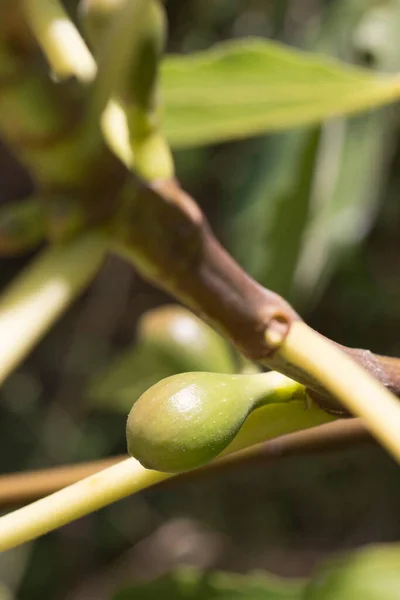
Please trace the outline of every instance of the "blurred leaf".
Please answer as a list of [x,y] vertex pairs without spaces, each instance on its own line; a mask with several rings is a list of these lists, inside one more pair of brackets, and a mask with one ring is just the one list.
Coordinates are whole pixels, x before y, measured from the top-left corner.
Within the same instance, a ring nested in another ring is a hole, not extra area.
[[247,189],[240,192],[247,200],[237,212],[233,221],[232,242],[231,249],[240,262],[258,281],[290,299],[291,286],[301,246],[304,228],[308,221],[310,192],[314,171],[314,162],[318,147],[319,130],[308,130],[284,134],[266,142],[262,154],[262,164],[257,167],[258,173],[253,171],[248,179]]
[[120,592],[115,596],[114,600],[174,600],[284,600],[300,600],[301,596],[302,584],[289,582],[267,574],[253,574],[244,576],[218,572],[208,573],[190,569],[182,569],[148,583],[135,585],[124,591]]
[[0,582],[0,600],[12,600],[14,596],[13,595],[9,589],[7,588]]
[[[344,254],[355,248],[371,229],[381,200],[381,192],[389,165],[390,155],[397,131],[394,109],[388,108],[347,120],[338,118],[323,124],[319,144],[311,144],[312,132],[298,131],[267,138],[256,161],[243,159],[248,183],[238,191],[245,200],[231,210],[234,214],[231,249],[240,262],[262,283],[282,294],[301,308],[305,303],[309,310],[319,299]],[[313,32],[313,40],[307,41],[319,50],[348,59],[362,60],[367,58],[378,70],[400,69],[400,52],[397,40],[397,33],[400,22],[400,1],[382,3],[377,8],[373,1],[345,0],[332,5],[324,14],[320,30]]]
[[197,145],[260,134],[266,131],[281,129],[318,121],[345,113],[355,112],[394,101],[399,95],[399,80],[394,77],[376,77],[373,73],[346,65],[316,54],[301,52],[270,41],[255,39],[247,39],[243,41],[228,42],[210,50],[186,56],[171,56],[165,60],[162,70],[162,86],[166,106],[165,131],[171,144],[176,147]]
[[341,556],[330,564],[319,570],[305,591],[304,600],[398,600],[400,596],[400,549],[398,545],[388,546],[381,545],[363,549],[357,552]]
[[386,113],[380,112],[351,120],[331,122],[325,126],[316,172],[316,184],[313,191],[312,204],[314,210],[305,232],[305,241],[300,256],[295,278],[295,285],[298,297],[303,302],[316,302],[329,280],[338,261],[345,252],[358,245],[368,232],[374,221],[380,198],[380,192],[388,164],[388,126],[393,126]]
[[[305,233],[305,242],[300,257],[295,279],[298,302],[307,303],[309,309],[317,302],[343,255],[360,244],[372,227],[379,206],[393,148],[397,136],[398,126],[395,110],[388,108],[349,120],[338,119],[326,124],[323,130],[321,147],[316,167],[315,184],[311,201],[313,211]],[[353,23],[353,31],[348,33],[348,53],[360,58],[367,57],[378,70],[391,71],[400,69],[400,50],[398,44],[398,32],[400,24],[400,0],[388,1],[376,6],[366,4],[357,21]],[[360,11],[362,3],[354,3],[353,9]]]

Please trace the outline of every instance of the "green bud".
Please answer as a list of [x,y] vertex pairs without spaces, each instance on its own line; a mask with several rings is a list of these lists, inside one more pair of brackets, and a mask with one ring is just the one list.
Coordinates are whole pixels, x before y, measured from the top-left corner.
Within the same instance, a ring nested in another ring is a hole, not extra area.
[[155,354],[166,362],[176,367],[176,372],[193,371],[211,371],[217,373],[235,373],[235,366],[231,349],[228,343],[213,329],[190,311],[180,305],[168,305],[146,312],[138,322],[138,344],[152,350]]
[[42,204],[38,199],[33,198],[28,200],[5,206],[0,211],[0,256],[17,255],[26,252],[34,248],[43,239],[45,230],[45,222]]
[[262,405],[281,400],[271,389],[269,373],[242,375],[235,375],[195,372],[176,375],[159,382],[143,394],[134,405],[129,415],[127,423],[127,443],[129,453],[147,468],[167,472],[182,472],[199,467],[215,458],[232,442],[250,413]]

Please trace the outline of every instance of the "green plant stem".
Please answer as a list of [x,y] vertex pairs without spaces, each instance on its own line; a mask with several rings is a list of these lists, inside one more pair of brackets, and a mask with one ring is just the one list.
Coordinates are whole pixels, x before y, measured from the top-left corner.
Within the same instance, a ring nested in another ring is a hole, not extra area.
[[139,462],[132,458],[128,458],[122,462],[106,469],[58,492],[12,513],[0,519],[0,551],[5,551],[35,538],[131,494],[172,476],[154,471],[147,471]]
[[[75,484],[27,506],[0,518],[0,550],[7,550],[33,539],[107,505],[173,476],[174,475],[145,469],[135,459],[127,459]],[[232,454],[228,460],[234,460],[233,452],[246,449],[262,441],[305,428],[332,421],[335,418],[315,406],[307,410],[304,400],[293,400],[293,396],[298,398],[298,392],[304,392],[304,387],[277,373],[270,374],[271,387],[270,394],[278,402],[255,410],[240,431],[234,440],[221,456],[227,461],[227,454]]]
[[[250,447],[244,451],[228,455],[218,461],[214,461],[195,471],[178,475],[178,480],[182,481],[228,468],[233,465],[233,468],[256,462],[263,467],[288,456],[297,455],[302,456],[336,451],[362,444],[375,445],[375,440],[365,428],[361,419],[340,419],[335,421],[284,435]],[[0,475],[0,505],[14,504],[21,505],[55,492],[84,478],[94,474],[129,457],[126,454],[96,461],[55,467],[46,469]]]
[[[118,3],[114,4],[114,9],[108,12],[108,27],[103,22],[102,41],[101,50],[99,54],[99,74],[97,78],[88,118],[88,128],[96,127],[99,120],[104,137],[109,147],[129,170],[133,170],[146,180],[152,181],[174,177],[174,166],[169,146],[160,130],[157,91],[157,74],[165,37],[165,15],[160,2],[152,0],[133,0],[122,5]],[[86,15],[87,21],[96,16],[89,9]]]
[[83,82],[87,83],[93,80],[96,75],[97,67],[92,55],[83,39],[61,4],[58,0],[23,0],[24,11],[28,22],[37,40],[41,46],[56,76],[61,79],[75,76]]
[[25,357],[37,342],[95,275],[104,259],[108,245],[106,237],[98,233],[89,233],[67,244],[48,248],[25,269],[3,294],[0,300],[0,384],[9,374]]
[[358,365],[330,342],[314,331],[303,322],[294,322],[291,327],[289,333],[279,349],[278,353],[284,359],[299,367],[317,380],[356,416],[362,417],[367,427],[376,438],[400,463],[400,404],[397,398],[378,382],[364,369]]
[[10,474],[0,475],[0,505],[11,504],[18,505],[22,505],[60,490],[81,480],[103,470],[128,458],[130,456],[125,454],[95,461],[66,465],[39,470],[38,469]]
[[[92,100],[92,114],[97,120],[105,108],[107,103],[114,94],[128,95],[127,100],[132,104],[138,105],[143,112],[153,110],[155,102],[155,92],[159,55],[163,45],[163,12],[157,1],[151,0],[134,0],[120,4],[116,4],[114,14],[110,14],[110,22],[98,57],[99,71]],[[144,63],[145,53],[149,51],[149,46],[152,51],[149,59]],[[157,50],[154,45],[158,46]]]

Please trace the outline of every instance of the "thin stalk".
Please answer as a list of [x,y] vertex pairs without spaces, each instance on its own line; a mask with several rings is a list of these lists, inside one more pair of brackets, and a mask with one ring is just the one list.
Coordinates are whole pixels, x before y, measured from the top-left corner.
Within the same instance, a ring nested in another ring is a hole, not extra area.
[[37,185],[53,188],[76,188],[87,176],[88,171],[93,168],[93,162],[99,151],[96,141],[99,137],[87,137],[77,118],[77,105],[73,99],[60,95],[46,74],[36,65],[27,65],[12,45],[7,45],[0,38],[0,80],[8,83],[0,88],[0,135],[23,164],[28,167]]
[[98,233],[89,233],[67,244],[48,248],[26,268],[2,295],[0,299],[0,384],[25,357],[31,349],[95,275],[103,261],[108,246],[106,237]]
[[144,179],[150,181],[172,178],[174,174],[173,161],[169,147],[159,129],[159,116],[157,106],[157,84],[158,66],[164,44],[165,32],[165,17],[163,8],[160,3],[152,0],[136,0],[120,6],[118,2],[109,14],[109,28],[106,27],[105,38],[99,57],[99,71],[88,116],[88,128],[96,127],[99,120],[104,138],[109,147],[130,170],[134,170]]
[[331,343],[302,322],[294,322],[287,337],[282,344],[278,352],[281,357],[298,366],[317,380],[356,416],[362,417],[366,426],[381,444],[390,451],[396,460],[400,462],[400,404],[397,398],[385,388],[364,369]]
[[84,83],[89,83],[95,78],[97,70],[95,60],[77,29],[58,0],[24,0],[23,5],[27,20],[38,42],[41,46],[56,76],[61,79],[75,76]]
[[[0,518],[0,551],[7,550],[38,537],[83,516],[176,475],[146,469],[135,459],[129,458],[100,472],[20,509]],[[271,373],[271,396],[277,399],[279,404],[274,404],[255,410],[235,439],[224,452],[220,460],[232,461],[241,457],[241,450],[248,453],[248,447],[270,438],[331,421],[334,418],[317,407],[305,410],[304,400],[290,400],[294,395],[295,382],[277,373]],[[282,404],[286,393],[289,402]]]
[[[300,456],[317,454],[338,451],[361,444],[375,445],[375,440],[366,429],[361,419],[341,419],[306,429],[282,435],[262,443],[254,445],[239,453],[234,453],[212,462],[194,471],[177,476],[179,481],[185,481],[220,470],[228,468],[230,464],[237,466],[257,462],[263,466],[268,466],[278,460],[293,455]],[[0,475],[0,505],[17,504],[21,505],[55,492],[84,478],[101,471],[110,466],[121,462],[126,459],[129,455],[121,455],[101,460],[4,475]]]
[[127,454],[94,461],[62,466],[3,475],[0,475],[0,505],[8,504],[12,503],[17,504],[25,504],[29,502],[60,490],[102,470],[120,462],[128,457]]
[[111,98],[107,104],[104,110],[101,114],[100,119],[101,130],[105,140],[109,148],[128,169],[132,170],[134,166],[134,155],[131,144],[126,110],[119,100],[115,98]]
[[48,532],[116,501],[157,483],[173,475],[147,470],[131,457],[121,462],[64,489],[12,513],[0,519],[0,551],[4,551],[34,539]]
[[[120,33],[108,46],[106,52],[103,51],[104,59],[100,61],[100,67],[88,114],[87,125],[89,133],[93,128],[97,129],[99,123],[105,141],[109,148],[121,161],[128,169],[132,170],[134,163],[134,158],[130,138],[126,108],[115,94],[116,86],[116,79],[121,78],[119,65],[117,69],[115,54],[118,50],[121,43]],[[112,24],[124,5],[124,0],[114,0],[110,2],[87,0],[81,0],[80,11],[84,26],[97,58],[109,36]],[[136,26],[137,19],[124,19],[124,23],[132,23]],[[136,9],[136,2],[131,2],[130,7]]]

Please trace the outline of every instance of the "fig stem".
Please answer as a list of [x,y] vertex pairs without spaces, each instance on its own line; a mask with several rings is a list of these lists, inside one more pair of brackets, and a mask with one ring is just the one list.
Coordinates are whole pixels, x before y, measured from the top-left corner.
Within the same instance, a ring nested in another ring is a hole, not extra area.
[[[194,471],[178,475],[178,481],[184,482],[198,476],[203,476],[216,471],[233,467],[256,463],[263,467],[267,467],[279,460],[292,455],[300,456],[334,452],[358,444],[374,446],[376,441],[365,428],[361,419],[340,419],[314,427],[283,435],[259,444],[254,445],[239,453],[233,453],[210,463]],[[129,457],[125,454],[89,462],[77,463],[57,467],[0,475],[0,505],[24,505],[79,481]]]
[[400,405],[397,398],[363,368],[322,336],[313,330],[303,322],[298,321],[293,323],[287,336],[278,351],[280,357],[296,365],[314,378],[348,408],[353,415],[361,417],[370,431],[394,457],[400,463]]
[[132,458],[128,458],[120,463],[114,465],[40,500],[0,518],[0,551],[5,551],[32,540],[46,533],[140,490],[148,487],[172,475],[146,470],[139,462]]
[[108,247],[107,238],[99,233],[90,233],[76,239],[69,243],[47,249],[24,270],[3,294],[0,300],[0,329],[1,333],[0,356],[0,384],[25,357],[36,343],[92,279],[100,267],[105,256]]
[[95,61],[85,42],[77,29],[58,0],[24,0],[23,5],[24,12],[29,25],[43,50],[56,76],[62,80],[75,75],[81,82],[90,83],[96,76],[97,68]]
[[148,181],[173,178],[174,174],[174,164],[169,146],[160,129],[159,116],[157,108],[158,66],[164,44],[165,30],[165,19],[163,7],[157,0],[134,0],[122,6],[117,5],[113,19],[110,12],[110,22],[98,59],[99,71],[88,116],[88,127],[100,120],[103,135],[109,147],[129,170],[134,170],[141,177]]

